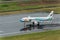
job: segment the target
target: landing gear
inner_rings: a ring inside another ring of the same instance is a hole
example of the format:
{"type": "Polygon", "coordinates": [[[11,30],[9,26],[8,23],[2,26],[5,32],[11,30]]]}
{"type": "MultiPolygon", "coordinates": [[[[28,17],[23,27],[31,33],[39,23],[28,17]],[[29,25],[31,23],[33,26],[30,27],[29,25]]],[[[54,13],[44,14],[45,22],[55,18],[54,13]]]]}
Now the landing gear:
{"type": "Polygon", "coordinates": [[[35,29],[35,23],[33,21],[32,24],[33,29],[35,29]]]}
{"type": "Polygon", "coordinates": [[[36,25],[34,22],[32,24],[34,25],[32,26],[34,30],[36,28],[39,29],[43,29],[43,25],[42,24],[41,26],[39,21],[36,25]]]}
{"type": "Polygon", "coordinates": [[[33,21],[32,24],[30,24],[26,25],[26,21],[24,24],[24,28],[23,28],[19,31],[23,31],[30,30],[37,28],[35,29],[43,29],[43,27],[44,26],[40,25],[39,21],[36,25],[33,21]]]}
{"type": "Polygon", "coordinates": [[[37,28],[38,30],[40,27],[40,23],[38,21],[37,28]]]}
{"type": "Polygon", "coordinates": [[[25,21],[24,23],[24,29],[25,27],[25,21]]]}

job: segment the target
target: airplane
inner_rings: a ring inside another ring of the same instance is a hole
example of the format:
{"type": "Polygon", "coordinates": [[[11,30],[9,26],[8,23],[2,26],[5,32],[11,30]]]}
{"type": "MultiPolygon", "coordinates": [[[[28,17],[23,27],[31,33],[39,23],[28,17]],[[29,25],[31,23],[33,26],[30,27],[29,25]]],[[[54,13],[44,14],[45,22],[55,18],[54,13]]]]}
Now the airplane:
{"type": "Polygon", "coordinates": [[[20,21],[21,22],[34,22],[36,24],[39,22],[50,21],[53,19],[53,15],[54,11],[51,11],[49,15],[46,17],[29,17],[31,16],[21,18],[20,21]]]}

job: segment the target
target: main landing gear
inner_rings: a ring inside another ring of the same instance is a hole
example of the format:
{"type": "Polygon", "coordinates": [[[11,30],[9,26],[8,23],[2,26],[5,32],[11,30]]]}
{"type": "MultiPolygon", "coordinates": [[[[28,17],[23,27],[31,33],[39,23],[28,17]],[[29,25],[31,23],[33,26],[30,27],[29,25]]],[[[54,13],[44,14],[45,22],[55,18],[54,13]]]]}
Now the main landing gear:
{"type": "Polygon", "coordinates": [[[35,29],[43,29],[43,25],[40,25],[39,21],[36,25],[33,21],[32,24],[27,24],[27,26],[24,22],[24,28],[23,28],[19,31],[23,31],[35,29]]]}

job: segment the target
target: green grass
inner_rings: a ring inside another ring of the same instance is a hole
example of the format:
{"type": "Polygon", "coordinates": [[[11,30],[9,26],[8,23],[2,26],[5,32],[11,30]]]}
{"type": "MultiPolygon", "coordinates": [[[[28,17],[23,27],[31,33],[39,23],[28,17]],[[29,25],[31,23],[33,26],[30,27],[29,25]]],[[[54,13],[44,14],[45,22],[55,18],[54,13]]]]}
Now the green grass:
{"type": "Polygon", "coordinates": [[[60,30],[55,30],[57,31],[50,31],[37,33],[33,33],[24,35],[19,35],[7,37],[4,37],[0,38],[0,40],[60,40],[60,30]]]}
{"type": "Polygon", "coordinates": [[[6,3],[0,4],[0,12],[3,11],[8,11],[19,10],[19,6],[16,5],[19,4],[15,2],[13,3],[6,3]]]}
{"type": "Polygon", "coordinates": [[[56,12],[54,13],[60,13],[60,4],[48,4],[38,5],[34,5],[24,6],[20,6],[19,3],[15,2],[11,3],[4,3],[0,4],[0,12],[5,12],[12,11],[16,11],[27,10],[27,13],[29,9],[30,10],[35,11],[31,9],[36,9],[34,10],[39,9],[39,11],[47,11],[48,12],[52,10],[56,12]]]}

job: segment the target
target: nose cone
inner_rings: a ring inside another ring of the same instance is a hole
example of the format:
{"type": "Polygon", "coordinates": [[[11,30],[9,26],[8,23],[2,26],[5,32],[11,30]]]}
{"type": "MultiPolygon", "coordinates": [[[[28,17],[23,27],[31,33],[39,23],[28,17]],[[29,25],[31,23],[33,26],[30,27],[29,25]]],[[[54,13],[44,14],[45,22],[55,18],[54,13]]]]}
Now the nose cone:
{"type": "Polygon", "coordinates": [[[24,22],[24,20],[22,19],[20,19],[20,22],[24,22]]]}

